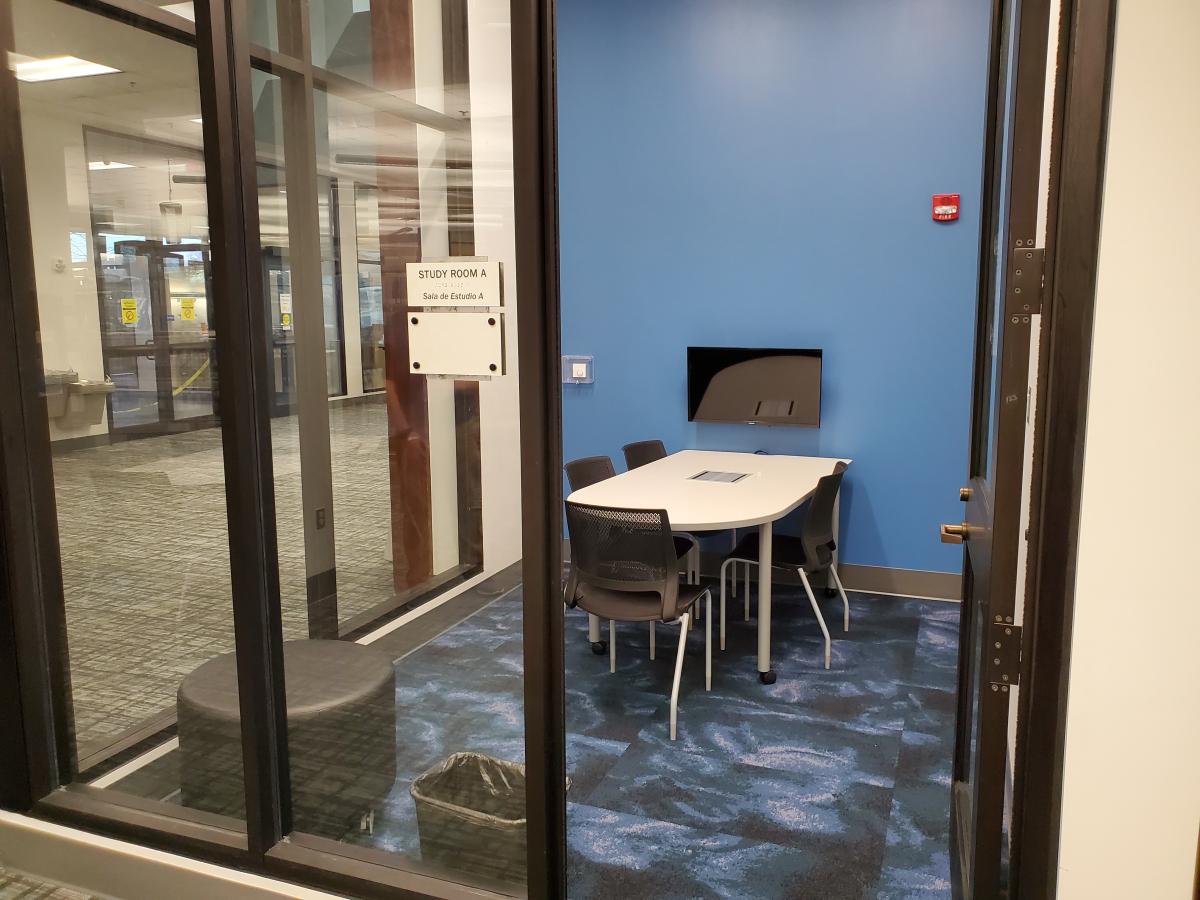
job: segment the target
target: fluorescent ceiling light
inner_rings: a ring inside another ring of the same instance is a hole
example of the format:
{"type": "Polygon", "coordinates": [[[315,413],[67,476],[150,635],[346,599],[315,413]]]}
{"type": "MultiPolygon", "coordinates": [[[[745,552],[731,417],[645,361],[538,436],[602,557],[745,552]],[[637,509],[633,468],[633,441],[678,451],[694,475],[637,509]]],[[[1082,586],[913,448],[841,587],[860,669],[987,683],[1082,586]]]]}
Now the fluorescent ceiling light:
{"type": "Polygon", "coordinates": [[[91,161],[88,166],[89,170],[94,171],[103,171],[134,168],[135,166],[126,163],[109,161],[91,161]]]}
{"type": "Polygon", "coordinates": [[[70,56],[62,56],[42,59],[37,59],[18,57],[14,60],[13,68],[18,80],[25,82],[42,82],[75,78],[120,72],[122,70],[70,56]]]}
{"type": "Polygon", "coordinates": [[[194,2],[179,2],[162,5],[163,10],[194,22],[195,20],[194,2]]]}

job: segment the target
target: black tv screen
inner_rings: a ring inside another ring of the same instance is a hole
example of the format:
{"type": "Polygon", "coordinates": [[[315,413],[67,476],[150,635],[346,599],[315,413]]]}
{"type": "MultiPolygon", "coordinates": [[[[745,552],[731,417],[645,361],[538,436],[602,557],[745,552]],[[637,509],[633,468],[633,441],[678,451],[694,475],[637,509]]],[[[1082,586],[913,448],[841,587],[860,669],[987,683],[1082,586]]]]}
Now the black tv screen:
{"type": "Polygon", "coordinates": [[[821,406],[822,353],[819,349],[689,347],[687,353],[689,421],[819,427],[821,406]]]}

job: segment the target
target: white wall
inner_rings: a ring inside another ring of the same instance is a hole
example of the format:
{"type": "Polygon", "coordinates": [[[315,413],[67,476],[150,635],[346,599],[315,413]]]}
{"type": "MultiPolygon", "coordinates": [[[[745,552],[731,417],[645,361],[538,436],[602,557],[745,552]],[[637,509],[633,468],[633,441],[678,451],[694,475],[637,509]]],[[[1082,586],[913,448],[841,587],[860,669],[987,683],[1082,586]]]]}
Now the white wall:
{"type": "MultiPolygon", "coordinates": [[[[30,204],[30,217],[44,366],[49,370],[74,369],[82,379],[103,380],[105,376],[101,351],[99,313],[87,178],[88,174],[82,123],[76,116],[57,117],[36,112],[26,105],[21,114],[26,174],[30,204]],[[87,234],[88,261],[73,263],[71,257],[70,232],[87,234]]],[[[99,425],[62,428],[62,420],[51,419],[51,438],[56,439],[107,432],[106,420],[99,425]]]]}
{"type": "Polygon", "coordinates": [[[473,142],[473,193],[477,255],[501,260],[504,268],[506,364],[507,375],[480,383],[484,549],[484,565],[491,573],[521,558],[521,492],[518,393],[517,300],[513,169],[509,0],[470,0],[468,7],[470,90],[473,142]]]}
{"type": "Polygon", "coordinates": [[[1195,348],[1200,329],[1200,172],[1200,52],[1200,5],[1193,0],[1133,0],[1119,3],[1087,432],[1068,709],[1058,896],[1064,900],[1192,898],[1200,817],[1200,594],[1195,573],[1197,517],[1200,506],[1200,356],[1195,348]]]}

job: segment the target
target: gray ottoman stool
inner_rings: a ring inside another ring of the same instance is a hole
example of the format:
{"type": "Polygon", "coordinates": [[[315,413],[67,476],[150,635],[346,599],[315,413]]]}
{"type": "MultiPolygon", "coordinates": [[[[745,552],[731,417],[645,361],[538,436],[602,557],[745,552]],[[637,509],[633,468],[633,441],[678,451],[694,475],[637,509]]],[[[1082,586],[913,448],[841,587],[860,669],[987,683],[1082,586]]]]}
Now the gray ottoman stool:
{"type": "MultiPolygon", "coordinates": [[[[361,821],[378,808],[394,785],[396,772],[395,675],[391,657],[369,647],[349,642],[328,640],[299,640],[284,643],[288,736],[294,826],[296,830],[336,838],[359,826],[361,821]]],[[[177,705],[183,806],[243,818],[245,813],[236,670],[233,653],[212,658],[188,675],[179,686],[177,705]]]]}

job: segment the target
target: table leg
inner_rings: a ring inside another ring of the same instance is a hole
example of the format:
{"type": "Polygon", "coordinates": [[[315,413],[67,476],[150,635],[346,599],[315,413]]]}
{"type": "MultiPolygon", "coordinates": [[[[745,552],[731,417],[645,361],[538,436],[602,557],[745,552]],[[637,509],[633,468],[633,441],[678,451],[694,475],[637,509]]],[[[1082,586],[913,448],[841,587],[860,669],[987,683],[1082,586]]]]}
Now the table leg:
{"type": "Polygon", "coordinates": [[[772,543],[773,523],[767,522],[760,525],[760,553],[758,577],[759,596],[758,607],[758,668],[760,681],[765,684],[773,684],[776,679],[776,673],[771,669],[770,648],[771,626],[772,543]]]}

